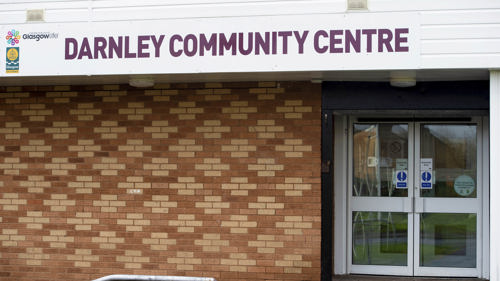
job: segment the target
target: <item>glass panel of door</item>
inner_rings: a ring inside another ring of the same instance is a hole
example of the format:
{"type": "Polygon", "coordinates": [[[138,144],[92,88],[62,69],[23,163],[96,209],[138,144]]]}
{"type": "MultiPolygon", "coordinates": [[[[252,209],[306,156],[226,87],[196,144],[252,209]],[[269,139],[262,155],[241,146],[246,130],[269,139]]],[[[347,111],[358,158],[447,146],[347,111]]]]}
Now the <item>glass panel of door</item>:
{"type": "Polygon", "coordinates": [[[478,228],[480,204],[479,198],[480,190],[477,184],[478,150],[477,123],[439,123],[397,122],[393,123],[381,122],[362,123],[353,122],[351,129],[351,153],[350,206],[349,217],[350,225],[351,273],[438,276],[450,276],[450,267],[456,276],[477,276],[478,238],[478,228]]]}

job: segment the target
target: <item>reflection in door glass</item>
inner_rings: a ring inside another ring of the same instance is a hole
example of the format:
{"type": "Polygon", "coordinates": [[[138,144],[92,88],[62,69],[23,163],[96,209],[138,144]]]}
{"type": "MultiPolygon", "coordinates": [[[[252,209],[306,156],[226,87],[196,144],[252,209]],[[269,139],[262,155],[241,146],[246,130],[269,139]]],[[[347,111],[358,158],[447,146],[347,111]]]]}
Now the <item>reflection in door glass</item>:
{"type": "Polygon", "coordinates": [[[362,265],[380,265],[403,266],[407,265],[408,218],[408,213],[384,212],[363,212],[353,211],[352,232],[352,263],[362,265]]]}
{"type": "Polygon", "coordinates": [[[421,159],[431,159],[432,163],[432,181],[429,185],[429,189],[421,189],[421,197],[444,197],[475,198],[477,195],[477,169],[477,152],[476,125],[446,124],[421,125],[421,159]]]}
{"type": "Polygon", "coordinates": [[[476,268],[476,236],[476,214],[444,213],[424,213],[420,215],[420,266],[432,267],[476,268]]]}
{"type": "Polygon", "coordinates": [[[379,124],[354,124],[353,133],[353,196],[399,197],[408,197],[408,124],[395,124],[381,123],[379,124]]]}

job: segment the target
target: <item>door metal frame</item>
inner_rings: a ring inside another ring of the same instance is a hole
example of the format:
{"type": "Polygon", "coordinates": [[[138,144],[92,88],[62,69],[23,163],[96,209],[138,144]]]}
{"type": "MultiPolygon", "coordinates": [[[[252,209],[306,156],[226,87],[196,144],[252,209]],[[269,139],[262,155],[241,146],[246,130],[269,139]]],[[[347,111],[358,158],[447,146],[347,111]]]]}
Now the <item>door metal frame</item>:
{"type": "MultiPolygon", "coordinates": [[[[353,116],[341,115],[334,115],[332,111],[333,119],[334,163],[350,163],[347,165],[334,165],[334,223],[333,221],[335,231],[334,240],[334,274],[348,274],[353,273],[352,262],[352,244],[351,229],[352,215],[350,210],[351,198],[350,183],[352,180],[352,149],[350,146],[352,125],[353,116]]],[[[477,122],[477,148],[478,152],[477,165],[477,172],[478,186],[481,186],[482,192],[478,191],[478,197],[479,203],[477,223],[477,264],[473,274],[465,272],[457,271],[446,268],[445,272],[438,273],[437,276],[470,276],[484,278],[489,277],[489,234],[488,230],[489,222],[489,200],[488,196],[489,186],[489,144],[488,117],[478,117],[474,120],[470,120],[472,124],[477,122]]],[[[390,274],[390,269],[383,266],[375,266],[380,269],[384,268],[383,275],[390,274]]],[[[376,271],[367,270],[366,272],[355,270],[356,273],[376,274],[376,271]]],[[[414,238],[414,243],[417,243],[418,236],[414,238]]],[[[416,162],[409,159],[409,164],[416,162]]],[[[430,275],[425,272],[421,275],[430,275]]],[[[445,118],[441,123],[446,122],[445,118]]],[[[410,265],[410,258],[407,263],[410,265]]],[[[416,179],[412,174],[413,180],[416,179]]]]}
{"type": "MultiPolygon", "coordinates": [[[[348,174],[347,178],[348,208],[346,213],[347,217],[347,260],[348,272],[359,274],[375,274],[377,271],[384,275],[404,275],[409,276],[413,275],[413,247],[407,247],[407,266],[364,265],[352,265],[352,212],[357,211],[394,212],[398,212],[407,213],[408,219],[408,243],[413,240],[413,216],[411,215],[413,191],[413,188],[408,188],[408,197],[403,198],[399,197],[387,197],[378,198],[356,197],[352,195],[353,177],[353,127],[354,123],[374,123],[372,122],[358,122],[356,116],[350,116],[348,124],[348,151],[347,168],[348,174]]],[[[382,121],[376,123],[395,123],[408,124],[408,143],[409,147],[414,147],[413,126],[410,122],[382,121]]],[[[413,180],[412,170],[414,159],[410,149],[408,150],[408,184],[413,180]]]]}
{"type": "MultiPolygon", "coordinates": [[[[419,227],[420,219],[418,214],[425,212],[424,206],[429,210],[426,212],[435,213],[457,213],[460,208],[466,207],[466,209],[459,210],[468,213],[476,213],[476,268],[470,268],[431,267],[424,267],[420,265],[419,257],[420,251],[420,238],[415,230],[415,236],[413,248],[415,252],[414,259],[415,259],[414,272],[414,276],[438,276],[461,277],[479,277],[481,274],[482,247],[483,231],[482,214],[483,212],[481,206],[484,190],[482,174],[483,166],[483,150],[482,121],[480,117],[473,117],[470,122],[451,122],[447,121],[423,122],[415,122],[415,139],[416,141],[414,150],[415,158],[415,163],[420,163],[420,154],[421,140],[420,133],[422,124],[476,124],[476,169],[476,198],[426,198],[420,197],[420,186],[419,177],[415,177],[414,185],[415,193],[414,228],[419,227]],[[458,202],[453,199],[461,199],[458,201],[464,203],[457,207],[453,206],[458,202]]],[[[416,175],[420,175],[420,168],[417,164],[414,171],[416,175]]]]}

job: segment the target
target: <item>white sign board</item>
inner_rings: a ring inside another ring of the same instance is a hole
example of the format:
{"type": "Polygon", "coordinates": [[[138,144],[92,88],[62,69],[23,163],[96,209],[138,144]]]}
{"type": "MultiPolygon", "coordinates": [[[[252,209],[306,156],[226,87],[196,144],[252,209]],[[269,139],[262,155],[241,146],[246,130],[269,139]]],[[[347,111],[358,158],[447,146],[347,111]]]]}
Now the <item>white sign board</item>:
{"type": "Polygon", "coordinates": [[[17,24],[0,28],[4,41],[1,76],[97,75],[120,74],[164,74],[297,71],[407,69],[418,69],[420,65],[419,17],[417,12],[393,13],[392,14],[360,13],[314,15],[314,21],[311,15],[219,18],[176,19],[148,21],[110,22],[17,24]]]}

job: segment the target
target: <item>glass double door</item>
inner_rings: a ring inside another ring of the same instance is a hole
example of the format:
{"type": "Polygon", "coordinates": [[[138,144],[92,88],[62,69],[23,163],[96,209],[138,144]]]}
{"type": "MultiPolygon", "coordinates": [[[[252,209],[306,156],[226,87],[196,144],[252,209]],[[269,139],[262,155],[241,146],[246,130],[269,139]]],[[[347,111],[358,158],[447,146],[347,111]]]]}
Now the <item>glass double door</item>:
{"type": "Polygon", "coordinates": [[[351,273],[390,275],[427,276],[478,276],[478,259],[480,255],[481,189],[478,167],[479,159],[478,123],[468,122],[351,122],[350,174],[349,220],[350,268],[351,273]]]}

